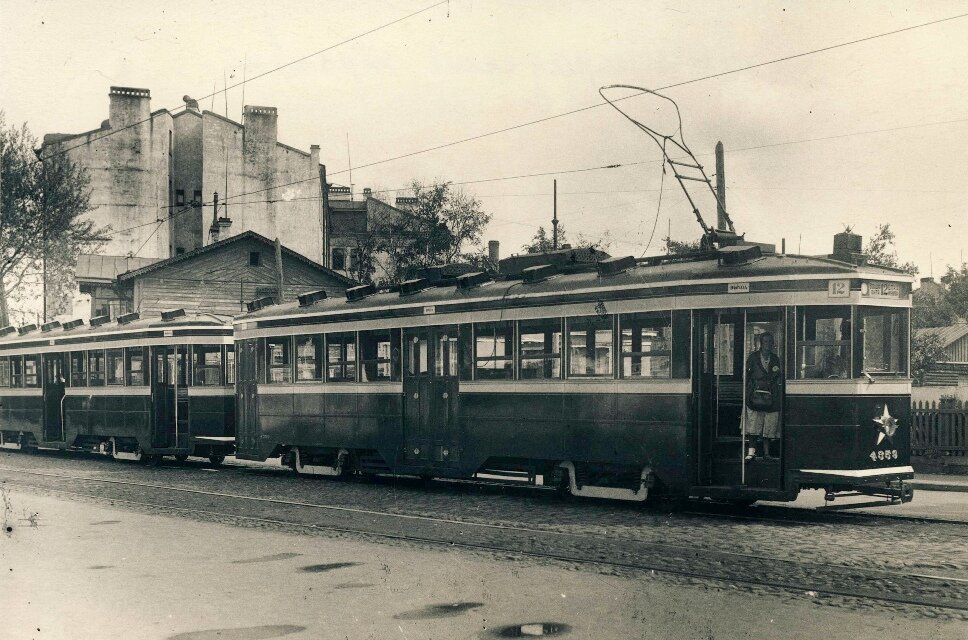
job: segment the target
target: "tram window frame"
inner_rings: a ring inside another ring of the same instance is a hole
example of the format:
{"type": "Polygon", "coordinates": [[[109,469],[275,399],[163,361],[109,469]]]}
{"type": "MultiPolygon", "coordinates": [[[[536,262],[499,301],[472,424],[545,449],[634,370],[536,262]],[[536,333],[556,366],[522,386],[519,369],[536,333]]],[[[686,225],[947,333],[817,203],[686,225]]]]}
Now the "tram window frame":
{"type": "Polygon", "coordinates": [[[146,363],[150,362],[147,352],[147,347],[128,347],[124,349],[124,368],[125,382],[126,386],[148,386],[148,373],[146,363]],[[135,361],[139,362],[139,368],[135,370],[134,365],[135,361]]]}
{"type": "Polygon", "coordinates": [[[113,348],[104,350],[105,362],[104,370],[105,386],[124,386],[125,378],[125,367],[124,350],[121,348],[113,348]]]}
{"type": "Polygon", "coordinates": [[[565,338],[563,317],[526,320],[519,320],[517,328],[517,344],[518,378],[522,380],[553,380],[560,381],[563,377],[564,344],[565,338]],[[541,351],[526,349],[524,344],[525,336],[534,336],[539,334],[544,345],[541,351]],[[535,362],[541,362],[541,367],[528,366],[535,362]],[[531,375],[532,372],[540,372],[541,375],[531,375]]]}
{"type": "Polygon", "coordinates": [[[428,375],[430,365],[429,358],[429,351],[430,343],[426,335],[411,335],[411,342],[407,349],[407,367],[409,376],[428,375]]]}
{"type": "Polygon", "coordinates": [[[224,374],[223,368],[224,362],[222,344],[197,344],[191,346],[191,364],[192,376],[191,385],[208,387],[217,386],[223,386],[224,374]],[[218,359],[218,364],[211,364],[206,357],[217,353],[218,359]],[[212,382],[209,377],[214,370],[216,379],[212,382]],[[204,356],[200,364],[198,356],[204,356]]]}
{"type": "Polygon", "coordinates": [[[224,345],[224,356],[223,360],[225,367],[225,386],[234,386],[237,378],[237,365],[235,347],[234,343],[228,345],[224,345]]]}
{"type": "Polygon", "coordinates": [[[22,355],[10,356],[11,378],[11,388],[24,388],[24,363],[22,355]]]}
{"type": "Polygon", "coordinates": [[[909,344],[908,331],[910,318],[910,310],[905,308],[873,306],[861,306],[856,309],[856,329],[857,333],[855,337],[859,358],[855,358],[855,366],[858,370],[855,377],[867,374],[874,376],[903,378],[908,376],[909,366],[908,360],[909,344]],[[891,327],[885,327],[879,332],[883,347],[887,346],[884,342],[887,336],[884,330],[892,327],[897,329],[896,339],[897,343],[884,350],[897,352],[897,369],[871,369],[869,365],[868,340],[875,331],[874,327],[868,327],[868,320],[878,316],[890,318],[891,327]]]}
{"type": "Polygon", "coordinates": [[[105,386],[106,374],[106,369],[105,354],[103,349],[95,349],[87,351],[88,385],[92,387],[97,386],[105,386]],[[93,362],[100,362],[98,367],[93,366],[93,362]]]}
{"type": "Polygon", "coordinates": [[[86,351],[71,351],[69,355],[70,369],[70,387],[88,387],[88,360],[86,351]],[[76,370],[79,362],[81,366],[81,371],[76,370]]]}
{"type": "Polygon", "coordinates": [[[473,324],[473,376],[475,380],[513,380],[515,365],[515,321],[502,321],[481,322],[473,324]],[[499,345],[503,346],[503,354],[498,355],[499,345]]]}
{"type": "Polygon", "coordinates": [[[622,314],[619,317],[618,339],[619,343],[619,378],[629,380],[654,379],[672,379],[673,339],[672,313],[668,312],[645,312],[622,314]],[[645,340],[642,331],[647,329],[662,330],[658,337],[665,344],[663,349],[651,349],[643,350],[645,340]],[[651,374],[654,370],[653,360],[664,364],[664,372],[662,365],[659,366],[661,373],[657,375],[651,374]],[[650,366],[650,375],[643,375],[643,369],[646,360],[650,366]],[[626,331],[628,331],[628,347],[626,351],[626,331]],[[637,358],[639,374],[635,376],[637,358]],[[637,341],[639,349],[635,350],[637,341]]]}
{"type": "Polygon", "coordinates": [[[397,382],[401,380],[401,329],[376,329],[359,331],[359,381],[365,383],[382,382],[397,382]],[[381,345],[385,345],[385,355],[381,353],[381,345]],[[386,372],[385,376],[380,374],[381,369],[386,372]]]}
{"type": "Polygon", "coordinates": [[[355,332],[338,332],[325,335],[325,358],[326,382],[339,383],[355,383],[357,379],[358,362],[355,332]],[[339,357],[334,358],[334,354],[339,357]]]}
{"type": "Polygon", "coordinates": [[[843,380],[852,378],[853,364],[854,315],[852,306],[842,305],[819,306],[797,306],[796,311],[796,372],[798,380],[843,380]],[[833,340],[817,340],[817,320],[840,319],[840,325],[833,330],[839,331],[841,338],[833,340]],[[834,349],[839,353],[831,352],[822,356],[818,362],[816,355],[810,359],[812,364],[807,363],[806,350],[811,348],[834,349]],[[816,369],[816,375],[807,375],[808,368],[816,369]],[[842,362],[836,370],[831,367],[837,366],[835,358],[839,358],[842,362]],[[808,335],[814,336],[807,340],[808,335]]]}
{"type": "Polygon", "coordinates": [[[303,334],[294,336],[294,344],[295,366],[296,370],[295,381],[299,383],[321,382],[324,378],[324,343],[323,334],[303,334]],[[312,349],[312,361],[308,361],[308,356],[304,355],[302,347],[309,345],[312,349]],[[308,376],[303,372],[310,372],[308,376]],[[307,370],[307,365],[312,368],[307,370]],[[307,362],[302,361],[307,358],[307,362]]]}
{"type": "Polygon", "coordinates": [[[290,336],[285,337],[265,338],[264,342],[265,354],[265,384],[292,384],[293,375],[292,340],[290,336]],[[273,348],[278,347],[279,362],[274,363],[273,358],[277,355],[273,348]]]}
{"type": "Polygon", "coordinates": [[[23,355],[23,366],[24,388],[40,388],[42,385],[42,377],[41,360],[40,355],[23,355]]]}
{"type": "Polygon", "coordinates": [[[0,388],[7,388],[11,387],[11,377],[10,358],[7,356],[0,356],[0,388]]]}
{"type": "Polygon", "coordinates": [[[615,379],[615,337],[614,316],[610,314],[604,317],[598,316],[584,316],[566,319],[565,328],[567,360],[566,367],[567,377],[581,379],[615,379]],[[583,333],[585,338],[585,344],[577,347],[585,352],[582,358],[584,365],[584,373],[575,370],[575,355],[576,347],[572,342],[583,333]],[[607,366],[599,367],[598,349],[600,345],[607,350],[608,356],[607,366]],[[599,333],[608,333],[607,339],[599,342],[599,333]],[[589,336],[594,336],[594,341],[591,346],[587,342],[589,336]],[[595,355],[589,356],[593,349],[595,355]]]}

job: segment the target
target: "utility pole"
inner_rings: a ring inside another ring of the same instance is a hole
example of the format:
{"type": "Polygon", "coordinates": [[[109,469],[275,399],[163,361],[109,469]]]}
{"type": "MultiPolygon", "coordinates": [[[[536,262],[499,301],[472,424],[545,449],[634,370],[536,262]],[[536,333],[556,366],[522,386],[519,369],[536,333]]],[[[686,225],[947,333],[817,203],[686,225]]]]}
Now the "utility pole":
{"type": "Polygon", "coordinates": [[[553,228],[553,250],[558,250],[558,229],[557,206],[557,182],[555,178],[553,181],[553,218],[552,222],[553,228]]]}
{"type": "Polygon", "coordinates": [[[718,141],[715,148],[716,168],[717,217],[717,224],[716,228],[720,230],[729,230],[726,214],[726,188],[725,171],[724,148],[722,142],[718,141]]]}

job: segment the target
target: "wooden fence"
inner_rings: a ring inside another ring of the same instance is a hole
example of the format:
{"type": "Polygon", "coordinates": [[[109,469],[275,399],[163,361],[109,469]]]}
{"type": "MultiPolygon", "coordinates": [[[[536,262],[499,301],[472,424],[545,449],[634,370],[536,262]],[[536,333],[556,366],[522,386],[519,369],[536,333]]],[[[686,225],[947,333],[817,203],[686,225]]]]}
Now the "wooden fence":
{"type": "Polygon", "coordinates": [[[968,404],[960,401],[926,402],[912,402],[912,413],[911,446],[913,455],[944,456],[962,457],[968,459],[968,404]]]}

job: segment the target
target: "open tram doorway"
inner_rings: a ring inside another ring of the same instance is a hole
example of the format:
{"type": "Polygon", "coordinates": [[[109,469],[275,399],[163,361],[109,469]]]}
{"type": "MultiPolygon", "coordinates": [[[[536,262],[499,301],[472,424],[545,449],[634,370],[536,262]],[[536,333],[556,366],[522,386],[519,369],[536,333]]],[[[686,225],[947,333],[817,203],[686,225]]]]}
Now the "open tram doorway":
{"type": "Polygon", "coordinates": [[[404,460],[406,465],[439,468],[456,467],[460,461],[460,437],[456,418],[459,387],[459,333],[457,325],[406,329],[403,336],[405,352],[403,384],[404,396],[404,460]]]}
{"type": "Polygon", "coordinates": [[[187,447],[189,435],[188,428],[187,345],[159,345],[152,347],[151,392],[154,421],[152,435],[152,448],[187,447]]]}
{"type": "Polygon", "coordinates": [[[43,354],[43,372],[44,423],[43,436],[45,441],[52,442],[60,442],[65,440],[64,410],[64,401],[66,394],[66,369],[65,364],[66,354],[60,353],[43,354]]]}
{"type": "Polygon", "coordinates": [[[782,458],[783,374],[785,370],[784,310],[779,308],[743,309],[739,307],[698,311],[695,324],[696,384],[698,431],[698,484],[706,486],[744,486],[766,489],[781,489],[782,458]],[[760,367],[769,370],[778,367],[780,376],[779,395],[775,401],[775,422],[764,425],[761,416],[754,416],[747,408],[747,396],[750,392],[747,377],[747,367],[753,357],[760,357],[758,350],[764,334],[771,334],[776,363],[760,367]]]}

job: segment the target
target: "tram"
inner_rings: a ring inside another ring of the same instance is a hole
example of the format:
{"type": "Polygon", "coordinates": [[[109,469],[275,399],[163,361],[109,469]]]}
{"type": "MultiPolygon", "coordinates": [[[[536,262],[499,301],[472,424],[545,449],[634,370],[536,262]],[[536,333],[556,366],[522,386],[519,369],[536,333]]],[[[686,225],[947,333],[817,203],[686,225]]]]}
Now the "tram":
{"type": "Polygon", "coordinates": [[[230,319],[206,314],[188,314],[182,309],[163,312],[160,317],[142,317],[137,313],[122,314],[114,323],[106,316],[94,318],[86,325],[82,320],[3,328],[0,337],[0,448],[26,450],[38,448],[96,451],[118,459],[156,462],[164,455],[183,460],[192,455],[206,457],[216,465],[234,451],[235,412],[234,407],[235,356],[230,319]]]}
{"type": "Polygon", "coordinates": [[[536,265],[514,276],[467,274],[435,286],[424,280],[406,281],[393,291],[378,291],[371,285],[348,289],[345,301],[318,292],[279,306],[266,299],[250,303],[249,312],[234,320],[240,374],[236,386],[238,457],[258,461],[281,456],[297,473],[332,476],[385,473],[447,478],[502,477],[555,486],[576,496],[643,501],[649,497],[702,498],[748,503],[758,500],[794,501],[801,489],[824,488],[828,499],[848,493],[910,501],[910,412],[909,344],[912,277],[894,269],[868,265],[850,255],[823,257],[787,255],[740,241],[693,255],[607,259],[589,267],[536,265]],[[766,333],[772,334],[781,374],[777,435],[770,454],[752,455],[746,365],[766,333]]]}

